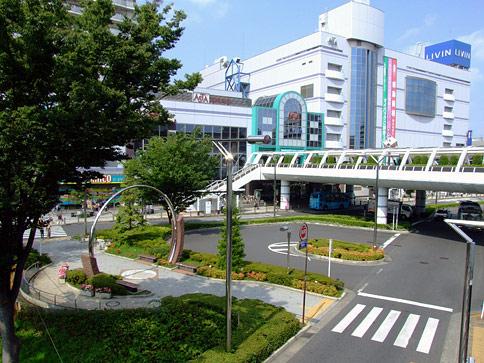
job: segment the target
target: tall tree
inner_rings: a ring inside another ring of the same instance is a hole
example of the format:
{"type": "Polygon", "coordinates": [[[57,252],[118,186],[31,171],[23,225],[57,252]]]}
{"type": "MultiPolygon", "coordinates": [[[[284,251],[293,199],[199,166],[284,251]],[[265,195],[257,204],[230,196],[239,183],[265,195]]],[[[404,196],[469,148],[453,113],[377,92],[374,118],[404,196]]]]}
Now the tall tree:
{"type": "Polygon", "coordinates": [[[40,217],[54,207],[58,201],[59,182],[65,180],[82,180],[89,176],[86,170],[92,166],[103,166],[106,160],[116,160],[122,157],[118,145],[124,145],[131,139],[148,135],[156,124],[162,123],[168,115],[158,102],[158,93],[171,94],[186,88],[192,89],[201,80],[198,74],[190,75],[183,81],[169,82],[181,65],[178,60],[163,57],[164,52],[174,47],[183,32],[181,24],[186,15],[169,7],[161,9],[154,3],[148,3],[135,9],[134,19],[125,19],[114,33],[110,28],[114,9],[110,0],[86,1],[82,3],[84,10],[80,16],[69,15],[63,0],[0,0],[0,327],[3,363],[17,362],[19,358],[19,341],[15,334],[13,317],[25,262],[33,243],[37,223],[40,217]],[[24,243],[23,232],[32,227],[28,240],[24,243]]]}
{"type": "MultiPolygon", "coordinates": [[[[232,268],[236,270],[242,267],[244,262],[245,254],[244,249],[245,245],[240,232],[240,217],[238,208],[233,208],[232,213],[232,268]]],[[[218,259],[217,264],[219,268],[224,269],[226,268],[227,244],[227,218],[224,219],[224,224],[221,229],[221,237],[218,243],[217,250],[218,248],[218,259]]],[[[225,209],[224,215],[226,215],[226,211],[225,209]]]]}
{"type": "MultiPolygon", "coordinates": [[[[199,191],[205,188],[215,175],[219,159],[214,156],[210,156],[212,145],[210,139],[202,139],[200,130],[196,130],[191,134],[182,133],[172,134],[165,138],[157,137],[152,138],[144,150],[140,151],[135,158],[125,162],[126,184],[146,184],[154,187],[166,194],[173,204],[176,212],[182,211],[195,201],[199,191]]],[[[151,199],[159,199],[159,194],[143,191],[146,198],[151,199]]]]}

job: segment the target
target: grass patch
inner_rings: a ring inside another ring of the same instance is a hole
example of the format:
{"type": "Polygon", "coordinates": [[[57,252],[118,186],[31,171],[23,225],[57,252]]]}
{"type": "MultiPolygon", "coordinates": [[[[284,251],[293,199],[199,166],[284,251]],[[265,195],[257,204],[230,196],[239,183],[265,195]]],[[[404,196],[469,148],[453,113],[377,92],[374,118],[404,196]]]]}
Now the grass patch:
{"type": "MultiPolygon", "coordinates": [[[[378,249],[374,250],[373,247],[366,244],[349,242],[337,240],[333,240],[333,250],[332,257],[348,260],[357,261],[367,261],[380,260],[384,258],[384,253],[383,249],[378,249]]],[[[308,253],[310,253],[325,256],[329,256],[329,239],[323,238],[309,240],[308,245],[308,253]]]]}
{"type": "Polygon", "coordinates": [[[233,305],[233,352],[225,353],[223,348],[225,343],[225,298],[202,294],[190,294],[178,298],[168,297],[161,300],[161,307],[153,309],[70,311],[43,310],[38,308],[24,308],[20,313],[16,322],[18,335],[22,345],[20,361],[28,363],[58,361],[57,355],[50,341],[40,317],[44,320],[61,357],[66,361],[75,363],[82,362],[261,362],[299,330],[301,326],[294,316],[281,308],[266,304],[258,300],[238,300],[234,298],[233,305]]]}

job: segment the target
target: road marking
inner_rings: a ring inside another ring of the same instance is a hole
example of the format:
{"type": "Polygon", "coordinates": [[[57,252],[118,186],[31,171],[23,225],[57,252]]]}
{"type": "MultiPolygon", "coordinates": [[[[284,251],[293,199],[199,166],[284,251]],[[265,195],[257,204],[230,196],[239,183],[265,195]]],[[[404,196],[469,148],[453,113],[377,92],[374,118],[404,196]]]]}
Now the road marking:
{"type": "Polygon", "coordinates": [[[383,342],[386,338],[393,326],[397,320],[401,313],[400,311],[392,310],[391,310],[383,322],[375,333],[371,339],[371,340],[379,342],[383,342]]]}
{"type": "Polygon", "coordinates": [[[366,305],[360,304],[356,304],[353,308],[332,330],[334,332],[338,333],[342,333],[351,323],[358,315],[362,312],[366,305]]]}
{"type": "Polygon", "coordinates": [[[364,284],[358,291],[359,294],[361,292],[368,286],[368,282],[364,284]]]}
{"type": "Polygon", "coordinates": [[[358,294],[360,296],[377,299],[382,300],[397,302],[405,304],[417,306],[436,310],[449,312],[452,313],[454,309],[445,307],[429,304],[403,299],[384,296],[366,293],[359,291],[358,294]]]}
{"type": "Polygon", "coordinates": [[[383,268],[380,268],[377,272],[376,274],[380,274],[383,270],[383,268]]]}
{"type": "Polygon", "coordinates": [[[383,310],[384,309],[375,306],[365,318],[353,332],[351,335],[360,338],[364,336],[364,335],[377,318],[383,310]]]}
{"type": "Polygon", "coordinates": [[[383,250],[384,249],[391,244],[394,240],[400,236],[400,233],[398,233],[394,235],[385,242],[382,246],[383,250]]]}
{"type": "Polygon", "coordinates": [[[419,352],[428,354],[430,350],[438,325],[439,321],[440,320],[432,318],[428,318],[427,322],[416,350],[419,352]]]}
{"type": "Polygon", "coordinates": [[[411,337],[417,325],[420,318],[420,316],[415,314],[410,314],[407,319],[404,325],[396,339],[394,343],[394,345],[402,348],[406,348],[411,337]]]}
{"type": "MultiPolygon", "coordinates": [[[[279,242],[273,243],[268,246],[268,249],[272,252],[280,254],[287,255],[288,251],[287,246],[287,241],[285,242],[279,242]]],[[[298,245],[298,243],[296,242],[290,242],[290,247],[294,247],[298,245]]],[[[300,255],[292,253],[288,253],[292,256],[296,257],[300,257],[300,255]]]]}

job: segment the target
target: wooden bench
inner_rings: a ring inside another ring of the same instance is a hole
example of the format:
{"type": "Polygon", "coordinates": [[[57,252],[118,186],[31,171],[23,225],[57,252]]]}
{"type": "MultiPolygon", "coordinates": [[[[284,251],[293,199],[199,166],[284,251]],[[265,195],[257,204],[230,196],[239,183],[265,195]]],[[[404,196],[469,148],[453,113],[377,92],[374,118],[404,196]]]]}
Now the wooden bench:
{"type": "Polygon", "coordinates": [[[137,284],[122,280],[117,280],[116,283],[117,284],[126,288],[128,291],[133,292],[137,292],[138,290],[138,286],[137,284]]]}
{"type": "Polygon", "coordinates": [[[196,273],[197,271],[197,267],[181,263],[176,263],[177,268],[179,269],[193,273],[196,273]]]}
{"type": "Polygon", "coordinates": [[[149,255],[139,255],[138,258],[139,260],[147,262],[154,263],[157,261],[157,257],[149,255]]]}

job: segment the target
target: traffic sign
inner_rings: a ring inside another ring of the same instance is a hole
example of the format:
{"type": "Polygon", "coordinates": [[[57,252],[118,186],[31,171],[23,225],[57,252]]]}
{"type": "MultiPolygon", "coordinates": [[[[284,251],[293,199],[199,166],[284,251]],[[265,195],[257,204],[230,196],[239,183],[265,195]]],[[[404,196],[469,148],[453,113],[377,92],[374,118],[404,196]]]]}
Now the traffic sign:
{"type": "Polygon", "coordinates": [[[300,227],[299,232],[299,236],[300,240],[307,240],[308,234],[308,225],[305,223],[300,227]]]}
{"type": "Polygon", "coordinates": [[[307,246],[307,240],[301,240],[299,244],[299,247],[300,249],[308,247],[307,246]]]}

